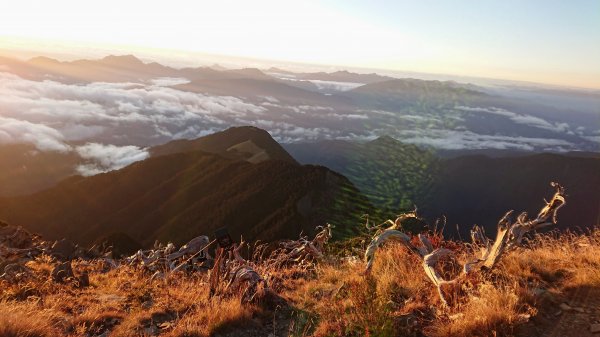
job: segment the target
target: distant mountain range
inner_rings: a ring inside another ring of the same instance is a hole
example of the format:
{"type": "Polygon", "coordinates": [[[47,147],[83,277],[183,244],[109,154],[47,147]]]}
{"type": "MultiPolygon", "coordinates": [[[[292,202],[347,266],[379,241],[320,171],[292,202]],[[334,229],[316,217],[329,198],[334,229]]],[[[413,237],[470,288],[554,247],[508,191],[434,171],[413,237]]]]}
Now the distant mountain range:
{"type": "Polygon", "coordinates": [[[272,74],[277,77],[277,76],[291,79],[321,81],[344,82],[367,84],[372,83],[394,80],[393,77],[379,75],[375,73],[365,74],[361,74],[350,72],[345,70],[328,73],[324,72],[302,73],[296,73],[278,68],[272,67],[266,70],[266,72],[272,74]]]}
{"type": "Polygon", "coordinates": [[[110,56],[95,60],[58,61],[43,56],[24,61],[0,57],[0,75],[3,85],[0,89],[2,118],[11,120],[0,120],[0,131],[8,124],[15,128],[13,119],[24,124],[21,128],[36,129],[29,138],[14,130],[3,143],[36,142],[41,127],[58,142],[91,142],[121,146],[130,145],[146,148],[177,139],[191,139],[232,126],[251,125],[268,130],[280,143],[312,142],[331,139],[367,141],[387,135],[408,143],[445,151],[481,150],[538,152],[599,151],[600,139],[600,96],[597,92],[513,86],[484,86],[457,82],[388,77],[378,74],[362,74],[345,71],[302,73],[276,68],[261,70],[255,68],[227,69],[220,67],[200,67],[174,68],[154,62],[145,62],[132,55],[110,56]],[[32,100],[32,94],[40,97],[32,100]]]}

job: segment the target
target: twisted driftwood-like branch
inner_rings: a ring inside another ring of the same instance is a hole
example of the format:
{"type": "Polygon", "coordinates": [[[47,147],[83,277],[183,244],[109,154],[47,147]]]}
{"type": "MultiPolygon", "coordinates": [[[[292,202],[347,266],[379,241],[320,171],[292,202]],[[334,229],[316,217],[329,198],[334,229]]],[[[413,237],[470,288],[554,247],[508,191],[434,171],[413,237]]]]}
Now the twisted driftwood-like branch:
{"type": "Polygon", "coordinates": [[[332,226],[328,224],[325,226],[320,226],[316,228],[321,230],[319,231],[312,240],[308,240],[307,237],[301,236],[299,240],[292,240],[284,241],[280,243],[283,249],[275,253],[276,258],[272,261],[277,268],[286,263],[293,262],[303,263],[309,260],[317,260],[323,258],[323,249],[332,236],[332,226]]]}
{"type": "MultiPolygon", "coordinates": [[[[448,305],[441,290],[441,286],[458,282],[461,277],[475,270],[490,269],[494,267],[504,253],[520,246],[525,234],[543,227],[556,224],[558,211],[566,202],[563,187],[557,183],[550,183],[556,190],[553,196],[540,211],[535,219],[527,220],[527,212],[520,213],[515,222],[510,221],[513,211],[507,212],[498,223],[497,235],[493,242],[486,236],[482,227],[475,226],[471,232],[471,237],[474,245],[480,248],[480,253],[478,257],[464,264],[462,274],[451,280],[444,280],[435,267],[441,258],[453,254],[451,250],[443,248],[434,249],[425,235],[419,235],[421,246],[412,245],[410,236],[396,229],[401,227],[401,221],[409,217],[416,217],[416,210],[399,217],[393,223],[390,219],[386,223],[392,224],[392,226],[377,233],[365,251],[365,259],[366,265],[365,274],[369,273],[373,264],[376,250],[383,244],[389,240],[398,240],[411,251],[422,257],[423,261],[423,266],[425,273],[437,289],[443,304],[448,305]]],[[[368,225],[367,217],[367,228],[372,229],[368,225]]]]}
{"type": "Polygon", "coordinates": [[[411,218],[418,218],[416,210],[401,214],[397,217],[395,221],[388,220],[377,226],[370,226],[369,223],[368,215],[366,215],[366,223],[365,225],[368,230],[378,230],[367,248],[365,254],[365,260],[367,264],[365,271],[365,275],[369,273],[373,264],[376,250],[382,245],[389,240],[399,241],[410,250],[420,255],[424,255],[423,250],[411,244],[411,237],[400,231],[402,221],[411,218]],[[390,224],[390,227],[383,229],[383,224],[390,224]]]}

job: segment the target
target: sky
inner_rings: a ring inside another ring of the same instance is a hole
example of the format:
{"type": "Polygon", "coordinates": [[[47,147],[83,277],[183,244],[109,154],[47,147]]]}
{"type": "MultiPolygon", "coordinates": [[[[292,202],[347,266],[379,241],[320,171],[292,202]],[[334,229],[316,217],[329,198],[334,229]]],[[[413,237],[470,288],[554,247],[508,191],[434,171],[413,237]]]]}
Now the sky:
{"type": "Polygon", "coordinates": [[[133,54],[146,47],[326,65],[496,78],[600,89],[600,0],[509,0],[495,1],[483,0],[357,1],[353,0],[303,1],[219,1],[183,0],[157,1],[91,0],[81,1],[59,0],[3,1],[0,5],[0,49],[6,49],[21,39],[33,49],[37,48],[35,41],[43,41],[45,49],[65,49],[65,44],[81,49],[103,45],[129,46],[133,54]]]}

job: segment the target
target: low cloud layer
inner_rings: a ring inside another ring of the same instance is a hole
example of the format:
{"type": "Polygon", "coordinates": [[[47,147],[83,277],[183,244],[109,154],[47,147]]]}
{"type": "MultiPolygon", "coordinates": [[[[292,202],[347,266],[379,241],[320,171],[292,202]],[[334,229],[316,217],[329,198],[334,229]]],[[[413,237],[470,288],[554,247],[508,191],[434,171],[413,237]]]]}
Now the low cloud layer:
{"type": "Polygon", "coordinates": [[[149,152],[136,146],[123,146],[107,145],[95,143],[88,143],[84,145],[76,147],[76,151],[82,159],[89,163],[79,165],[76,169],[79,174],[86,176],[94,175],[100,173],[122,168],[137,161],[143,160],[149,157],[149,152]]]}
{"type": "Polygon", "coordinates": [[[335,81],[313,80],[307,80],[316,85],[319,90],[328,91],[348,91],[359,87],[364,85],[364,83],[342,82],[335,81]]]}
{"type": "MultiPolygon", "coordinates": [[[[144,128],[149,139],[156,133],[171,138],[177,135],[183,137],[193,137],[197,135],[184,133],[191,124],[212,126],[221,125],[225,127],[232,118],[263,113],[266,109],[235,97],[225,96],[211,96],[181,91],[162,86],[166,80],[159,80],[160,84],[145,85],[133,83],[94,83],[86,85],[72,85],[49,81],[29,81],[7,73],[0,73],[0,108],[4,118],[28,122],[27,126],[31,129],[34,125],[46,127],[58,131],[54,133],[47,129],[45,134],[57,143],[71,140],[92,139],[103,136],[107,139],[118,135],[110,133],[117,127],[135,129],[141,132],[144,128]]],[[[178,79],[168,79],[167,82],[172,83],[178,79]]],[[[39,149],[51,149],[47,146],[39,149]]]]}
{"type": "Polygon", "coordinates": [[[544,119],[530,115],[524,114],[518,114],[504,109],[493,107],[485,108],[479,107],[457,106],[456,109],[463,111],[479,113],[487,113],[506,117],[518,124],[526,125],[542,129],[558,132],[565,132],[569,131],[569,125],[566,123],[552,123],[544,119]]]}
{"type": "MultiPolygon", "coordinates": [[[[532,150],[545,149],[557,151],[576,148],[574,144],[560,137],[566,134],[580,137],[584,141],[597,141],[598,134],[590,133],[580,127],[571,132],[569,124],[553,122],[532,115],[515,113],[501,108],[460,106],[440,111],[421,111],[417,108],[402,110],[385,110],[354,106],[348,100],[325,96],[299,104],[285,95],[244,97],[222,96],[176,90],[170,86],[187,82],[182,78],[158,78],[146,83],[110,83],[68,84],[52,81],[30,81],[9,73],[0,72],[0,143],[32,143],[39,151],[75,152],[86,162],[76,169],[82,174],[89,175],[120,168],[148,156],[146,148],[175,139],[199,137],[239,125],[253,125],[267,130],[279,142],[303,142],[330,139],[357,140],[370,140],[386,134],[406,142],[444,149],[509,149],[532,150]],[[478,134],[468,127],[466,116],[470,114],[481,114],[505,117],[513,123],[556,132],[556,138],[548,139],[510,133],[478,134]]],[[[334,81],[326,85],[337,85],[334,81]]]]}
{"type": "Polygon", "coordinates": [[[19,120],[11,118],[0,117],[0,144],[5,143],[30,143],[35,145],[38,150],[45,151],[69,152],[70,146],[64,143],[64,136],[57,130],[42,124],[38,124],[27,121],[19,120]]]}
{"type": "Polygon", "coordinates": [[[567,151],[573,149],[573,144],[561,139],[554,139],[513,136],[491,135],[478,134],[470,131],[444,130],[407,130],[399,133],[397,137],[404,142],[419,145],[429,146],[440,149],[449,150],[480,149],[489,149],[533,151],[537,149],[557,151],[567,151]]]}

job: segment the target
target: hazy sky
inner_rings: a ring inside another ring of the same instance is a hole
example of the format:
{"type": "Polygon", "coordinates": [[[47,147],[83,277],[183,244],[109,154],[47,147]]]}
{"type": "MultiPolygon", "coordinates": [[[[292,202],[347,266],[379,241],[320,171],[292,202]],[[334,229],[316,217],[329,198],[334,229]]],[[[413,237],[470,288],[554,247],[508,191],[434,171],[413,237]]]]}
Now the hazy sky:
{"type": "Polygon", "coordinates": [[[131,45],[133,54],[136,46],[163,48],[321,64],[462,75],[521,80],[586,87],[600,88],[600,0],[517,0],[359,1],[344,0],[328,1],[234,1],[166,0],[156,1],[94,0],[79,1],[57,0],[3,1],[0,5],[0,36],[69,41],[91,45],[95,43],[131,45]]]}

